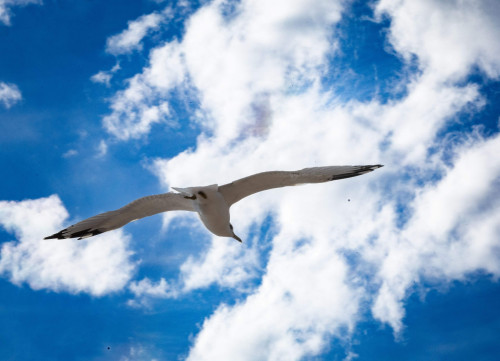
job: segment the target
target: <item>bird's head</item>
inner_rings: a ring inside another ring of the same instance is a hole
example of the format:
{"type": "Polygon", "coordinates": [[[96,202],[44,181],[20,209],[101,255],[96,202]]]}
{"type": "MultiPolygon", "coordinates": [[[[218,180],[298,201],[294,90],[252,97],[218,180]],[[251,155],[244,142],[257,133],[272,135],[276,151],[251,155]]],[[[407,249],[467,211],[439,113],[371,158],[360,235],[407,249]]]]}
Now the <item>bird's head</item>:
{"type": "Polygon", "coordinates": [[[242,241],[234,232],[233,227],[230,222],[229,225],[230,233],[231,235],[229,236],[235,239],[241,243],[242,243],[242,241]]]}

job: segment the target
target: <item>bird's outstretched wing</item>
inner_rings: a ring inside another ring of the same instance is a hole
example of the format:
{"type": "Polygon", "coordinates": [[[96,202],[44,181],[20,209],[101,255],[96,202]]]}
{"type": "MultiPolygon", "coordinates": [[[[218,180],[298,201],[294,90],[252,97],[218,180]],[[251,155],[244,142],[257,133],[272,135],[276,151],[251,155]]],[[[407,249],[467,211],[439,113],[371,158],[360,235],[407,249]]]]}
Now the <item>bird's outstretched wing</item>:
{"type": "Polygon", "coordinates": [[[154,195],[141,198],[134,201],[119,209],[103,213],[84,220],[45,238],[46,239],[58,239],[79,237],[79,239],[90,237],[104,232],[119,228],[132,221],[159,213],[169,211],[179,210],[188,211],[195,211],[193,201],[178,193],[166,193],[164,194],[154,195]]]}
{"type": "Polygon", "coordinates": [[[381,165],[364,165],[360,166],[335,166],[307,168],[296,171],[273,171],[260,173],[237,180],[219,187],[218,190],[223,196],[229,206],[250,195],[265,190],[308,183],[319,183],[362,175],[383,166],[381,165]]]}

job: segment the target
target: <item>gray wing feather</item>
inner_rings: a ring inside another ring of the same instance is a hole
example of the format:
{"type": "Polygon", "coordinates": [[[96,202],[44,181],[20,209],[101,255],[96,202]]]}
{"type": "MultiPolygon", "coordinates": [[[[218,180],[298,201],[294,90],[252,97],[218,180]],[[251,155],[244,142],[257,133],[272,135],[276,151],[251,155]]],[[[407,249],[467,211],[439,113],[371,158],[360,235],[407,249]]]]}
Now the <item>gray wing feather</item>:
{"type": "Polygon", "coordinates": [[[186,211],[195,211],[193,200],[184,198],[181,194],[175,193],[166,193],[164,194],[154,195],[141,198],[134,201],[117,210],[107,212],[88,218],[44,239],[58,239],[79,237],[79,239],[90,237],[104,232],[119,228],[132,221],[162,212],[179,210],[186,211]]]}
{"type": "Polygon", "coordinates": [[[240,179],[228,184],[219,187],[219,191],[223,196],[229,206],[250,195],[265,190],[308,183],[319,183],[362,175],[383,166],[381,165],[363,165],[361,166],[332,166],[307,168],[296,171],[273,171],[260,173],[240,179]]]}

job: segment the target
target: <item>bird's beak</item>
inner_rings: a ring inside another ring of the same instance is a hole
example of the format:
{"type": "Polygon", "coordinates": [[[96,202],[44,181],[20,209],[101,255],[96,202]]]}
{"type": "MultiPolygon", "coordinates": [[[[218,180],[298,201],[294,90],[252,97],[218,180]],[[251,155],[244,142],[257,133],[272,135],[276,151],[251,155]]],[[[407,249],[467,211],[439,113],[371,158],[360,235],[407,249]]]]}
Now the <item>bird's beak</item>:
{"type": "Polygon", "coordinates": [[[242,241],[238,236],[233,233],[233,236],[232,237],[241,243],[242,243],[242,241]]]}

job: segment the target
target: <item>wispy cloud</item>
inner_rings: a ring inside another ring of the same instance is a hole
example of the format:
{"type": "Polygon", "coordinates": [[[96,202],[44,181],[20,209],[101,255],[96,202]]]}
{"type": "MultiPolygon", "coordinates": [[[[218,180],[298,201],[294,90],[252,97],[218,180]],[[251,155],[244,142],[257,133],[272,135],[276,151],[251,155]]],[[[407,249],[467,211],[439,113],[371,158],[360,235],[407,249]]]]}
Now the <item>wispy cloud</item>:
{"type": "Polygon", "coordinates": [[[8,84],[4,82],[0,82],[0,103],[3,103],[4,107],[9,108],[22,99],[22,96],[20,91],[18,87],[14,84],[8,84]]]}
{"type": "Polygon", "coordinates": [[[102,157],[106,155],[108,151],[108,145],[105,140],[101,140],[97,148],[97,155],[98,157],[102,157]]]}
{"type": "Polygon", "coordinates": [[[185,79],[184,62],[178,44],[174,41],[151,52],[151,65],[141,73],[128,80],[128,88],[117,93],[113,98],[111,102],[112,113],[102,118],[105,129],[119,140],[137,139],[148,134],[155,123],[167,123],[172,122],[170,115],[170,107],[168,101],[168,92],[174,87],[180,84],[185,79]]]}
{"type": "Polygon", "coordinates": [[[130,307],[150,307],[151,301],[155,299],[172,298],[176,298],[179,294],[178,288],[169,284],[163,277],[156,283],[147,278],[147,277],[139,281],[130,282],[129,289],[135,297],[126,302],[130,307]]]}
{"type": "Polygon", "coordinates": [[[98,238],[86,240],[67,239],[59,240],[42,238],[61,228],[68,214],[58,197],[54,195],[47,198],[19,201],[0,201],[0,225],[10,233],[15,234],[16,240],[2,244],[0,256],[0,274],[15,284],[27,283],[33,290],[46,289],[58,292],[78,293],[83,292],[98,296],[121,290],[130,281],[136,265],[130,259],[132,253],[128,248],[129,238],[120,231],[111,233],[98,238]]]}
{"type": "Polygon", "coordinates": [[[134,344],[127,349],[119,359],[119,361],[156,361],[165,359],[165,357],[154,345],[150,344],[134,344]]]}
{"type": "Polygon", "coordinates": [[[77,155],[78,155],[78,151],[74,149],[69,149],[69,150],[64,153],[63,153],[62,157],[64,158],[68,158],[73,157],[77,155]]]}
{"type": "Polygon", "coordinates": [[[114,74],[122,68],[118,62],[109,70],[103,70],[91,76],[91,81],[95,83],[100,83],[105,85],[109,87],[110,86],[110,82],[114,74]]]}
{"type": "Polygon", "coordinates": [[[149,278],[145,278],[140,281],[136,282],[132,282],[129,287],[132,293],[137,297],[145,296],[149,296],[165,298],[174,297],[176,293],[172,289],[163,277],[156,284],[152,282],[149,278]]]}
{"type": "Polygon", "coordinates": [[[112,77],[112,75],[110,72],[106,71],[99,71],[99,72],[93,75],[92,74],[91,81],[92,81],[96,83],[100,83],[104,84],[108,86],[110,85],[110,81],[112,77]]]}
{"type": "Polygon", "coordinates": [[[172,16],[172,12],[169,7],[162,12],[156,12],[142,16],[133,21],[128,22],[128,28],[118,34],[110,37],[107,39],[106,50],[109,53],[115,55],[127,54],[133,52],[133,51],[142,49],[142,41],[150,32],[154,30],[163,22],[169,20],[172,16]]]}

